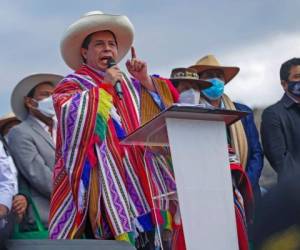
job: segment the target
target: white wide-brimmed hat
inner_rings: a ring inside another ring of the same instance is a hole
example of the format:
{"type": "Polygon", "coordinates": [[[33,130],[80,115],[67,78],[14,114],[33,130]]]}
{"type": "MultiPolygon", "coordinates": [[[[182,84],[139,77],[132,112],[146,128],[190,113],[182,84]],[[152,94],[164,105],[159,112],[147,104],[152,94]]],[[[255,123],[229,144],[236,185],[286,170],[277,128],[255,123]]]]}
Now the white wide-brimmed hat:
{"type": "Polygon", "coordinates": [[[122,15],[114,15],[102,13],[101,11],[93,11],[85,14],[78,20],[69,26],[64,35],[61,41],[60,47],[62,56],[66,64],[71,68],[75,70],[79,68],[83,64],[81,53],[80,53],[82,44],[86,37],[91,34],[98,31],[103,31],[108,30],[112,32],[115,36],[118,48],[118,56],[115,61],[118,62],[125,56],[132,45],[134,36],[134,28],[131,22],[126,16],[122,15]]]}
{"type": "Polygon", "coordinates": [[[30,91],[40,83],[49,82],[56,86],[58,82],[62,80],[63,76],[55,74],[47,73],[40,73],[38,74],[32,74],[26,77],[19,82],[15,87],[12,93],[11,98],[11,103],[12,111],[15,113],[16,117],[22,121],[25,120],[28,114],[28,111],[24,103],[24,98],[28,95],[30,91]]]}

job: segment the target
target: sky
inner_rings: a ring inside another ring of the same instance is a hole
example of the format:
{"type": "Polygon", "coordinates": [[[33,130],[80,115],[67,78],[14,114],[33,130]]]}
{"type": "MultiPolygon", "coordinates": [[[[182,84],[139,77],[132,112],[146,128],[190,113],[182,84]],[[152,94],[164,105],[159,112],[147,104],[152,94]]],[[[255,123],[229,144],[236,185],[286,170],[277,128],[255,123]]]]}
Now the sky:
{"type": "MultiPolygon", "coordinates": [[[[15,85],[23,78],[32,73],[53,73],[65,75],[72,71],[65,64],[61,57],[59,47],[60,41],[67,27],[88,11],[99,10],[105,13],[127,15],[135,27],[135,33],[134,44],[139,58],[147,62],[149,73],[169,77],[172,68],[192,66],[198,59],[208,54],[214,54],[221,64],[225,66],[240,66],[240,73],[225,87],[225,91],[232,99],[246,104],[253,108],[267,106],[279,100],[283,93],[279,78],[279,70],[282,63],[290,58],[300,56],[299,0],[208,0],[181,1],[175,0],[153,0],[149,1],[119,0],[100,1],[92,0],[14,0],[0,0],[0,19],[1,44],[0,73],[1,78],[0,89],[0,116],[10,111],[10,95],[15,85]]],[[[124,60],[120,66],[125,70],[124,60]]]]}

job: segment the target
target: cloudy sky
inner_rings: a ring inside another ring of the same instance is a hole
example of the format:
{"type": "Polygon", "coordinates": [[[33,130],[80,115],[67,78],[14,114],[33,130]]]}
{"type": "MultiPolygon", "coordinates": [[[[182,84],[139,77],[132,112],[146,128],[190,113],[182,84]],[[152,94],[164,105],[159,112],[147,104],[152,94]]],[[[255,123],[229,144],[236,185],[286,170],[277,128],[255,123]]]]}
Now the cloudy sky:
{"type": "Polygon", "coordinates": [[[169,76],[171,69],[175,67],[190,66],[198,59],[207,54],[214,54],[222,64],[238,66],[241,68],[240,74],[226,86],[226,91],[233,99],[247,104],[253,107],[269,105],[279,99],[282,94],[279,79],[279,70],[281,63],[290,58],[300,56],[300,39],[299,18],[300,0],[211,0],[207,1],[201,0],[188,1],[168,0],[135,1],[131,0],[71,0],[1,0],[0,7],[1,56],[0,63],[1,82],[0,87],[0,116],[10,110],[10,95],[13,88],[23,77],[36,72],[51,72],[65,75],[70,71],[61,58],[59,50],[59,42],[66,28],[84,13],[93,10],[100,10],[107,13],[127,15],[135,26],[135,46],[139,57],[148,62],[149,72],[169,76]]]}

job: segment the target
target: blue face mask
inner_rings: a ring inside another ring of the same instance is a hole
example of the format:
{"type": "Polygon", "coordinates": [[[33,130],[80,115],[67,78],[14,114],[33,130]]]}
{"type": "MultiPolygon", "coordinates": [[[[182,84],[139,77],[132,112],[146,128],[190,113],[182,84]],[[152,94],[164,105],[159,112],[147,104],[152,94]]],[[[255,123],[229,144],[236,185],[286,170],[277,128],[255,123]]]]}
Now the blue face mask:
{"type": "Polygon", "coordinates": [[[298,97],[300,97],[300,81],[289,81],[288,84],[288,91],[292,94],[298,97]]]}
{"type": "Polygon", "coordinates": [[[224,91],[224,81],[223,81],[218,78],[211,78],[213,79],[209,79],[205,80],[208,81],[212,83],[212,86],[208,88],[203,90],[202,92],[208,99],[212,100],[216,100],[220,98],[223,95],[224,91]]]}

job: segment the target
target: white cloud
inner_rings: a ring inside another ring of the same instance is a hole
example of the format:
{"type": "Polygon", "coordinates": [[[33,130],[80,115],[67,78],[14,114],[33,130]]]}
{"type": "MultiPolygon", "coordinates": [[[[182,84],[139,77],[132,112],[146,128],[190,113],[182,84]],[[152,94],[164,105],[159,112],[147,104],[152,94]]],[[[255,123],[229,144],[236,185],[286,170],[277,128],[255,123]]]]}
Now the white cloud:
{"type": "MultiPolygon", "coordinates": [[[[266,38],[261,40],[256,43],[241,45],[235,50],[232,48],[226,51],[221,54],[215,55],[223,66],[236,66],[240,67],[240,72],[225,88],[225,92],[234,100],[244,103],[252,107],[264,107],[273,103],[280,99],[283,93],[280,83],[279,74],[279,70],[282,63],[291,58],[300,56],[300,33],[293,33],[289,34],[284,34],[266,38]]],[[[153,67],[152,72],[155,72],[164,76],[169,76],[172,68],[179,67],[185,67],[189,66],[198,59],[192,58],[181,58],[173,62],[164,66],[153,67]]],[[[199,58],[205,55],[204,54],[197,57],[199,58]]],[[[207,54],[212,53],[210,50],[207,54]]]]}
{"type": "Polygon", "coordinates": [[[279,72],[281,64],[291,58],[300,56],[300,33],[293,33],[291,34],[287,34],[275,36],[262,41],[256,44],[249,45],[236,51],[232,51],[224,56],[224,62],[229,65],[235,65],[240,66],[241,70],[237,77],[230,82],[226,88],[227,93],[235,100],[240,101],[249,105],[263,107],[271,104],[279,100],[283,93],[280,83],[279,72]]]}

